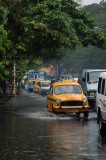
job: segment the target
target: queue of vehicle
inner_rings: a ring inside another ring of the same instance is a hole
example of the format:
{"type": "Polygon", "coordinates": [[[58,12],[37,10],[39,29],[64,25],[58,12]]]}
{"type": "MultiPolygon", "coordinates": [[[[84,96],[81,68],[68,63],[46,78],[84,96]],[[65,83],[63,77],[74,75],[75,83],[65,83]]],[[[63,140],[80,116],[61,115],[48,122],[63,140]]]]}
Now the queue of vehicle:
{"type": "Polygon", "coordinates": [[[97,116],[97,122],[99,125],[100,133],[106,132],[106,70],[100,69],[102,70],[92,69],[86,69],[88,70],[84,70],[82,76],[81,75],[79,79],[78,77],[78,81],[71,80],[57,79],[53,79],[52,81],[48,80],[41,79],[39,80],[35,80],[30,84],[29,82],[29,86],[33,84],[33,92],[35,92],[41,95],[47,94],[47,107],[48,111],[55,113],[76,113],[77,115],[81,115],[79,114],[82,113],[84,114],[84,118],[88,118],[89,114],[89,107],[91,107],[96,108],[97,116]],[[69,91],[65,91],[68,87],[69,91]]]}

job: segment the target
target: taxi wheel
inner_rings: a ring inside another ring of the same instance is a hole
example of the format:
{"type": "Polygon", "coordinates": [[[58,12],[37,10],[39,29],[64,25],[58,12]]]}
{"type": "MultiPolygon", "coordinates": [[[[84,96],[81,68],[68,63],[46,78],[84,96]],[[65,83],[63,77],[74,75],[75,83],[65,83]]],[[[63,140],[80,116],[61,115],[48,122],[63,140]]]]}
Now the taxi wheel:
{"type": "Polygon", "coordinates": [[[39,95],[41,95],[41,91],[40,90],[38,91],[39,95]]]}
{"type": "Polygon", "coordinates": [[[42,91],[40,89],[39,94],[40,95],[42,96],[42,91]]]}
{"type": "Polygon", "coordinates": [[[84,113],[84,119],[88,119],[89,113],[90,112],[86,111],[82,113],[84,113]]]}
{"type": "Polygon", "coordinates": [[[48,110],[48,105],[46,105],[46,106],[48,110]]]}
{"type": "Polygon", "coordinates": [[[40,91],[40,95],[43,95],[42,92],[43,91],[40,91]]]}
{"type": "Polygon", "coordinates": [[[76,114],[79,118],[80,116],[80,112],[77,112],[76,114]]]}
{"type": "Polygon", "coordinates": [[[56,113],[55,112],[53,108],[53,103],[52,105],[52,113],[56,113]]]}

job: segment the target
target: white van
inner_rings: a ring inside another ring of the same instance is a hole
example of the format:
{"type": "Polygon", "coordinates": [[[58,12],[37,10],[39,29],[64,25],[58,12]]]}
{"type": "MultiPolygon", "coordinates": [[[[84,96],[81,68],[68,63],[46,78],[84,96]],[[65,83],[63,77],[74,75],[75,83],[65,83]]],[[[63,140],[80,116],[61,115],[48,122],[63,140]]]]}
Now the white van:
{"type": "Polygon", "coordinates": [[[39,84],[38,93],[41,95],[48,94],[49,93],[49,89],[51,84],[51,81],[47,80],[43,80],[45,81],[40,81],[39,84]]]}
{"type": "Polygon", "coordinates": [[[102,72],[104,73],[101,73],[99,77],[98,88],[96,98],[96,105],[97,117],[97,121],[99,125],[100,132],[102,133],[106,131],[106,72],[102,72]]]}
{"type": "Polygon", "coordinates": [[[88,99],[88,100],[90,107],[95,108],[95,101],[96,95],[98,84],[99,77],[101,73],[106,72],[106,69],[83,69],[83,73],[82,73],[80,77],[79,75],[78,83],[80,83],[80,85],[81,85],[84,92],[88,99]]]}

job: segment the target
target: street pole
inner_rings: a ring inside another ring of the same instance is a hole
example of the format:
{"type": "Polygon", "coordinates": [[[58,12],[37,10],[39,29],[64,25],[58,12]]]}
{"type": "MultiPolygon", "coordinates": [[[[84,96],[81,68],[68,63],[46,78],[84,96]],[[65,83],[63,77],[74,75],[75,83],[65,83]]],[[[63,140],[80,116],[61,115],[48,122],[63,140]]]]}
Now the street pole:
{"type": "Polygon", "coordinates": [[[14,77],[13,90],[13,94],[16,95],[16,67],[15,58],[14,61],[14,77]]]}

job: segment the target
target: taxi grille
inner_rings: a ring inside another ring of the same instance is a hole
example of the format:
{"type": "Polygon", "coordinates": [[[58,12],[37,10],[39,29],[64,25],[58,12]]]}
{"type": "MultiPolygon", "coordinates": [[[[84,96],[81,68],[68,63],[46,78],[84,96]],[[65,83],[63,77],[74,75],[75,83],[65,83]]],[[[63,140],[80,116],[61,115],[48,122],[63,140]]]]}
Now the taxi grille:
{"type": "Polygon", "coordinates": [[[81,101],[64,101],[59,104],[62,106],[83,106],[83,102],[81,101]]]}

